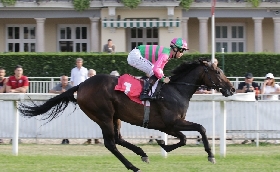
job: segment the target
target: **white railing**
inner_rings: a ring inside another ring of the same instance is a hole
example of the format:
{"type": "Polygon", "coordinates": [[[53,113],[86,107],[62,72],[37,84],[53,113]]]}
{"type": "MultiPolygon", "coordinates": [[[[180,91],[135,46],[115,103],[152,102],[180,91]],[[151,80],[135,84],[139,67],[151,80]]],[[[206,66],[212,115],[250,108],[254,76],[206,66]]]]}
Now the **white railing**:
{"type": "MultiPolygon", "coordinates": [[[[60,77],[29,77],[30,83],[28,92],[31,93],[48,93],[50,89],[52,89],[55,85],[59,83],[59,81],[60,77]]],[[[231,82],[234,86],[235,89],[237,89],[240,82],[244,82],[244,77],[228,77],[231,82]]],[[[254,82],[258,83],[261,87],[262,87],[264,79],[266,78],[262,77],[254,77],[254,82]]],[[[280,81],[280,77],[275,77],[276,81],[280,81]]]]}

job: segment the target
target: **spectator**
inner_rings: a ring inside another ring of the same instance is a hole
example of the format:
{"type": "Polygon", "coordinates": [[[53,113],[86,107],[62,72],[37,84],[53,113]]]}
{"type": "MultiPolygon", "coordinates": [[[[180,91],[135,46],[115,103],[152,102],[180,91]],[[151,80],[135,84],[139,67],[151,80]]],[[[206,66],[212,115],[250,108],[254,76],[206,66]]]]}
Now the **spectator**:
{"type": "Polygon", "coordinates": [[[89,69],[88,72],[88,78],[89,78],[96,75],[96,71],[93,69],[89,69]]]}
{"type": "MultiPolygon", "coordinates": [[[[5,93],[5,91],[7,80],[5,77],[5,69],[0,67],[0,93],[5,93]]],[[[0,144],[4,142],[2,141],[4,140],[0,139],[0,144]]]]}
{"type": "MultiPolygon", "coordinates": [[[[92,77],[96,75],[96,71],[93,69],[89,69],[88,72],[88,78],[92,77]]],[[[86,144],[85,145],[91,144],[92,140],[93,139],[87,139],[87,141],[82,144],[86,144]]],[[[99,144],[102,143],[98,140],[100,139],[94,139],[95,144],[99,144]]]]}
{"type": "Polygon", "coordinates": [[[72,88],[71,84],[69,84],[68,76],[66,76],[64,75],[60,77],[60,83],[58,84],[49,91],[49,93],[51,93],[60,94],[66,91],[71,88],[72,88]]]}
{"type": "Polygon", "coordinates": [[[83,59],[81,58],[77,58],[76,61],[76,67],[71,70],[71,84],[72,86],[76,86],[79,85],[79,84],[87,79],[88,72],[87,68],[86,68],[82,66],[83,64],[83,59]]]}
{"type": "Polygon", "coordinates": [[[237,93],[241,93],[254,92],[254,89],[255,91],[258,86],[259,90],[258,88],[258,94],[260,90],[260,86],[255,82],[253,82],[254,78],[253,79],[253,74],[251,73],[246,73],[245,78],[245,82],[241,82],[238,86],[238,89],[236,91],[237,93]]]}
{"type": "MultiPolygon", "coordinates": [[[[238,85],[238,89],[235,91],[238,93],[244,93],[257,91],[259,95],[260,92],[260,88],[259,90],[260,86],[255,82],[253,82],[254,78],[253,79],[253,74],[251,73],[246,73],[245,76],[245,82],[242,82],[238,85]],[[258,90],[255,89],[258,88],[258,90]]],[[[245,140],[241,143],[244,144],[245,144],[249,142],[248,140],[245,140]]],[[[255,140],[251,140],[252,144],[254,141],[255,140]]],[[[257,100],[257,97],[256,98],[257,100]]]]}
{"type": "MultiPolygon", "coordinates": [[[[72,87],[69,83],[68,78],[69,77],[64,75],[60,77],[60,83],[58,84],[53,88],[48,92],[50,93],[60,94],[66,91],[72,87]]],[[[63,139],[61,144],[68,144],[70,143],[68,139],[63,139]]]]}
{"type": "MultiPolygon", "coordinates": [[[[29,81],[27,77],[23,75],[23,69],[21,65],[17,65],[15,68],[14,73],[14,75],[9,77],[7,82],[6,85],[6,93],[26,93],[28,89],[29,85],[29,81]]],[[[19,139],[18,143],[21,143],[21,140],[19,139]]],[[[12,138],[10,141],[10,145],[12,142],[12,138]]]]}
{"type": "Polygon", "coordinates": [[[108,43],[104,45],[103,50],[103,52],[112,53],[116,52],[115,51],[115,46],[110,38],[109,40],[108,38],[108,43]]]}
{"type": "Polygon", "coordinates": [[[14,71],[15,75],[9,77],[8,81],[6,85],[6,92],[9,93],[26,93],[28,89],[29,85],[29,81],[27,77],[23,75],[23,70],[22,66],[18,65],[17,65],[14,71]]]}
{"type": "Polygon", "coordinates": [[[5,70],[5,69],[0,67],[0,93],[5,93],[6,86],[7,80],[7,78],[5,78],[5,73],[6,75],[5,70]]]}
{"type": "Polygon", "coordinates": [[[194,94],[212,94],[212,91],[207,89],[206,87],[202,86],[201,87],[200,86],[194,94]]]}
{"type": "MultiPolygon", "coordinates": [[[[261,94],[280,94],[280,87],[279,85],[275,83],[275,81],[274,77],[272,73],[268,73],[267,75],[266,73],[266,80],[265,78],[263,86],[261,90],[261,94]]],[[[278,100],[278,95],[264,95],[263,98],[263,100],[278,100]]]]}

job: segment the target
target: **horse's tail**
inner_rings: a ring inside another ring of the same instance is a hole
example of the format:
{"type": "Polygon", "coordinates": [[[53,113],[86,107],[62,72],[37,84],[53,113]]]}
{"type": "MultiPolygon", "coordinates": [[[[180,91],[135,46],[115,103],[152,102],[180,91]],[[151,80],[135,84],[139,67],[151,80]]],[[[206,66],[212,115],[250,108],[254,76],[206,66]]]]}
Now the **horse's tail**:
{"type": "Polygon", "coordinates": [[[31,105],[29,105],[21,103],[18,108],[21,113],[22,116],[27,117],[32,117],[40,115],[44,115],[43,120],[49,120],[46,122],[49,122],[54,119],[61,115],[70,102],[74,103],[76,106],[76,100],[74,96],[74,92],[75,92],[79,89],[79,85],[77,86],[75,86],[65,92],[54,97],[48,100],[44,103],[40,105],[36,105],[32,100],[31,105]]]}

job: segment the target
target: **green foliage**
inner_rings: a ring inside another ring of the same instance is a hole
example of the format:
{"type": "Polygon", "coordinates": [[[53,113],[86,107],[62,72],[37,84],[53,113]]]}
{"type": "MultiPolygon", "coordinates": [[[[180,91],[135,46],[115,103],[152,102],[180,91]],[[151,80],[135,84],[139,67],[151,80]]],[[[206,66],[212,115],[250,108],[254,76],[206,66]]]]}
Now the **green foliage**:
{"type": "Polygon", "coordinates": [[[15,5],[16,1],[17,0],[0,0],[1,3],[5,6],[10,6],[15,5]]]}
{"type": "MultiPolygon", "coordinates": [[[[15,66],[19,64],[23,66],[25,75],[32,77],[56,77],[64,74],[70,76],[70,72],[73,67],[75,67],[75,62],[76,58],[81,57],[84,59],[84,66],[89,69],[95,69],[99,73],[109,74],[112,70],[116,70],[121,74],[128,73],[137,76],[141,76],[145,74],[127,64],[127,54],[121,53],[112,54],[102,53],[2,53],[0,56],[0,62],[6,62],[1,64],[7,71],[7,75],[12,75],[15,66]]],[[[239,76],[243,77],[246,72],[251,72],[255,76],[265,76],[265,74],[271,72],[276,76],[280,76],[280,72],[279,68],[280,64],[280,54],[270,54],[238,53],[234,53],[230,54],[224,54],[224,69],[226,76],[239,76]]],[[[164,73],[168,76],[172,74],[171,72],[175,67],[179,65],[184,61],[191,61],[203,57],[211,58],[211,54],[185,54],[181,59],[173,59],[168,62],[164,69],[164,73]]],[[[218,59],[220,68],[222,68],[222,54],[216,54],[216,58],[218,59]]]]}
{"type": "Polygon", "coordinates": [[[251,3],[254,8],[255,6],[255,8],[259,6],[260,2],[260,0],[249,0],[247,1],[251,3]]]}
{"type": "Polygon", "coordinates": [[[78,11],[83,11],[89,8],[90,6],[90,0],[73,0],[72,2],[75,10],[78,11]]]}
{"type": "Polygon", "coordinates": [[[132,9],[137,7],[142,1],[143,0],[121,0],[121,1],[124,5],[124,6],[132,9]]]}
{"type": "Polygon", "coordinates": [[[188,10],[193,2],[193,0],[181,0],[180,5],[181,7],[187,10],[188,10]]]}

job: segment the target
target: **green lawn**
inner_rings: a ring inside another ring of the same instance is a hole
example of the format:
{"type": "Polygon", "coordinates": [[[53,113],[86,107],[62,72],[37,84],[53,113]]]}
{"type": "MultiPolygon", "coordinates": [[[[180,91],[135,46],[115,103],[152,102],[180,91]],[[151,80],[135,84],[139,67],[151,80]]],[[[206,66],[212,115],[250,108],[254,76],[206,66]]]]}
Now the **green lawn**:
{"type": "MultiPolygon", "coordinates": [[[[139,145],[149,156],[150,160],[150,164],[147,164],[141,161],[140,157],[122,147],[118,146],[119,150],[123,153],[125,157],[143,172],[160,172],[164,171],[173,172],[202,172],[200,171],[214,172],[276,172],[280,171],[280,145],[275,145],[263,144],[258,148],[253,145],[231,145],[227,147],[227,157],[222,159],[219,155],[219,146],[216,150],[216,162],[215,166],[207,161],[207,155],[202,146],[188,145],[169,153],[167,158],[163,158],[160,153],[160,147],[156,145],[139,145]]],[[[12,156],[12,145],[0,145],[0,172],[11,172],[15,171],[20,172],[46,172],[50,171],[73,172],[110,172],[108,171],[120,172],[127,171],[126,169],[117,158],[112,155],[103,145],[90,145],[86,146],[82,145],[49,145],[23,144],[19,146],[19,156],[12,156]]]]}

